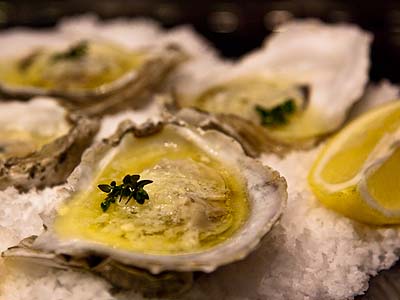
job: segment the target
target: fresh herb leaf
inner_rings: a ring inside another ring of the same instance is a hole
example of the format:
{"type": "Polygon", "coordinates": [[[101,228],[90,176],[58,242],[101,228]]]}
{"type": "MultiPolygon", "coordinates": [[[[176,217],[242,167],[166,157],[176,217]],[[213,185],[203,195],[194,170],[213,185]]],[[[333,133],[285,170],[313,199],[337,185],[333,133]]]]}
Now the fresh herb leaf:
{"type": "Polygon", "coordinates": [[[271,109],[266,109],[261,106],[257,105],[255,107],[256,112],[259,114],[261,121],[262,126],[270,127],[277,126],[286,124],[288,121],[288,116],[293,114],[296,110],[296,105],[293,99],[287,99],[285,102],[271,109]]]}
{"type": "Polygon", "coordinates": [[[101,204],[101,208],[105,213],[112,203],[116,203],[117,199],[119,203],[124,198],[128,198],[125,204],[128,204],[132,197],[139,204],[144,204],[145,201],[149,199],[149,195],[144,189],[143,187],[153,182],[152,180],[139,180],[141,175],[126,175],[123,179],[122,184],[118,185],[117,186],[116,181],[113,181],[109,184],[111,185],[103,184],[98,185],[98,188],[103,192],[107,193],[107,197],[103,201],[101,204]]]}
{"type": "Polygon", "coordinates": [[[149,199],[149,197],[147,193],[143,188],[139,188],[134,195],[134,197],[139,204],[143,204],[145,201],[145,200],[149,199]]]}
{"type": "Polygon", "coordinates": [[[65,60],[78,59],[82,57],[87,54],[88,50],[88,42],[84,40],[80,41],[75,44],[70,46],[67,50],[63,51],[64,52],[55,53],[52,57],[53,62],[56,62],[61,60],[65,60]]]}
{"type": "Polygon", "coordinates": [[[111,204],[114,203],[115,203],[115,198],[108,196],[107,196],[105,200],[101,203],[101,207],[103,211],[103,212],[107,211],[111,204]]]}
{"type": "Polygon", "coordinates": [[[137,187],[139,188],[143,188],[144,186],[153,182],[154,181],[148,180],[141,180],[141,181],[137,183],[137,187]]]}
{"type": "Polygon", "coordinates": [[[112,190],[111,186],[105,184],[102,184],[98,185],[98,188],[102,191],[106,193],[112,192],[110,191],[112,190]]]}

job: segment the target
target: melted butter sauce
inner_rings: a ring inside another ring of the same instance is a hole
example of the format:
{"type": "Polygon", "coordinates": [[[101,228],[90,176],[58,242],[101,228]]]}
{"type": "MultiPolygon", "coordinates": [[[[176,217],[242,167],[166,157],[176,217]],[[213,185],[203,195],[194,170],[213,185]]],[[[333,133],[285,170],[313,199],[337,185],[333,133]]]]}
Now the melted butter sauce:
{"type": "Polygon", "coordinates": [[[162,134],[136,139],[129,135],[124,138],[121,149],[105,167],[100,171],[87,191],[77,194],[61,208],[55,223],[55,229],[60,236],[66,238],[78,238],[98,242],[115,248],[155,254],[178,254],[195,252],[207,249],[226,240],[234,234],[246,220],[248,215],[248,203],[244,185],[233,171],[210,157],[188,141],[177,135],[169,128],[165,128],[162,134]],[[142,179],[149,179],[155,182],[145,187],[151,198],[141,205],[132,200],[126,206],[124,200],[121,205],[113,204],[104,214],[99,206],[106,196],[96,186],[101,183],[109,183],[116,179],[118,185],[126,174],[142,174],[142,179]],[[200,186],[200,194],[209,192],[211,186],[217,190],[218,197],[203,200],[194,195],[193,201],[186,201],[182,190],[190,190],[191,186],[200,186]],[[174,169],[174,164],[187,162],[188,169],[205,170],[198,180],[192,181],[189,174],[185,177],[186,168],[178,167],[174,169]],[[173,169],[167,178],[161,179],[144,177],[144,175],[157,174],[159,168],[166,164],[173,169]],[[201,210],[203,206],[211,208],[210,216],[201,210]],[[211,217],[200,222],[205,215],[211,217]],[[187,187],[183,183],[186,180],[190,183],[187,187]],[[201,216],[195,223],[196,215],[201,216]],[[222,190],[224,198],[220,200],[222,190]]]}
{"type": "MultiPolygon", "coordinates": [[[[221,85],[210,88],[201,94],[195,101],[194,106],[203,110],[215,113],[219,113],[232,114],[256,123],[261,124],[260,116],[256,113],[255,106],[259,105],[264,108],[269,109],[281,104],[286,100],[291,99],[295,101],[297,107],[302,107],[305,100],[298,86],[285,82],[273,81],[273,82],[259,76],[251,76],[238,78],[221,85]]],[[[289,122],[283,125],[272,127],[267,127],[270,135],[280,140],[288,142],[304,142],[313,137],[325,133],[326,121],[320,118],[320,113],[316,108],[308,107],[304,111],[302,108],[289,117],[289,122]]]]}
{"type": "Polygon", "coordinates": [[[139,68],[145,59],[145,53],[132,52],[115,45],[107,44],[89,43],[89,48],[88,52],[84,57],[77,59],[72,59],[55,62],[52,59],[53,52],[49,50],[36,50],[38,54],[30,66],[24,69],[19,68],[22,58],[4,60],[0,62],[0,80],[13,87],[27,87],[27,86],[51,89],[75,89],[82,90],[95,88],[118,79],[126,73],[139,68]]]}
{"type": "Polygon", "coordinates": [[[296,106],[301,107],[303,101],[301,92],[297,86],[289,83],[268,80],[259,76],[253,76],[243,77],[232,80],[224,84],[210,88],[201,94],[195,101],[195,107],[211,112],[217,113],[234,114],[251,121],[261,120],[254,107],[258,105],[266,109],[270,109],[277,106],[290,99],[295,100],[296,106]]]}

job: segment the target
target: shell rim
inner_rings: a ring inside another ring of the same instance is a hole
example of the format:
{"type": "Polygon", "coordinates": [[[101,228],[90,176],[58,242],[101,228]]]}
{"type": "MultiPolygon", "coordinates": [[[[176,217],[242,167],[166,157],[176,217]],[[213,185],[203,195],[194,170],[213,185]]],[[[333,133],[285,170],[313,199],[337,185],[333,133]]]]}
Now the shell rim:
{"type": "MultiPolygon", "coordinates": [[[[24,156],[13,156],[3,159],[0,158],[0,171],[4,172],[0,175],[0,179],[9,178],[10,182],[15,182],[11,185],[19,190],[23,191],[31,189],[33,183],[33,186],[37,187],[37,183],[34,183],[34,178],[29,175],[30,170],[36,166],[28,162],[36,155],[39,155],[48,148],[55,148],[56,150],[52,151],[51,154],[56,153],[58,149],[57,145],[64,140],[69,144],[68,148],[80,138],[73,132],[86,125],[88,130],[92,132],[89,137],[92,141],[99,128],[99,122],[96,120],[72,111],[67,107],[61,103],[60,99],[49,97],[45,97],[37,96],[39,97],[34,97],[25,102],[16,100],[3,102],[2,105],[5,105],[15,103],[19,103],[25,106],[26,105],[31,103],[35,104],[41,101],[45,101],[46,105],[53,104],[62,109],[64,114],[62,118],[66,123],[68,127],[66,132],[54,138],[49,142],[44,144],[34,151],[24,156]],[[24,165],[26,162],[30,167],[21,174],[25,179],[21,180],[23,185],[17,182],[21,179],[21,175],[12,170],[15,165],[24,165]],[[28,185],[27,189],[24,185],[28,185]]],[[[50,186],[55,184],[47,184],[46,182],[45,186],[50,186]]],[[[67,176],[65,176],[63,181],[67,181],[67,176]]],[[[1,184],[0,186],[0,192],[2,189],[1,184]]],[[[68,174],[71,175],[72,171],[68,174]]]]}
{"type": "MultiPolygon", "coordinates": [[[[280,217],[286,205],[287,197],[287,187],[286,180],[275,171],[268,167],[262,165],[260,161],[251,158],[246,155],[238,142],[222,133],[215,130],[209,130],[205,131],[197,128],[190,128],[185,124],[179,123],[158,123],[155,127],[162,127],[172,125],[184,130],[189,130],[196,135],[202,137],[208,134],[213,135],[221,141],[231,143],[231,147],[237,154],[243,158],[242,162],[254,172],[262,170],[262,180],[269,179],[263,183],[268,187],[274,186],[274,201],[269,208],[275,211],[255,228],[249,224],[250,218],[258,217],[254,208],[257,208],[257,198],[249,192],[248,182],[246,182],[250,206],[249,216],[245,223],[227,240],[207,250],[190,253],[167,255],[148,254],[120,249],[115,249],[101,243],[79,239],[58,239],[56,233],[50,230],[41,236],[50,239],[52,246],[46,247],[40,236],[34,243],[34,248],[39,249],[45,248],[58,254],[70,254],[79,256],[87,253],[91,253],[113,257],[113,259],[128,265],[132,265],[149,270],[153,275],[165,271],[177,271],[184,272],[201,271],[209,273],[221,266],[243,259],[254,250],[280,217]],[[240,242],[244,236],[245,241],[240,242]],[[62,252],[56,249],[63,249],[62,252]]],[[[118,132],[108,139],[86,151],[81,166],[77,167],[68,180],[71,185],[70,194],[63,200],[68,202],[73,192],[79,189],[79,177],[83,172],[87,172],[88,164],[97,150],[102,148],[104,152],[112,151],[113,144],[117,148],[124,136],[132,130],[136,137],[146,136],[159,131],[152,130],[149,134],[148,127],[138,128],[130,122],[120,124],[118,132]]],[[[260,202],[259,206],[263,206],[264,199],[258,199],[260,202]]]]}
{"type": "MultiPolygon", "coordinates": [[[[89,89],[74,89],[70,90],[54,89],[52,88],[48,89],[29,85],[13,87],[5,82],[0,82],[0,95],[9,98],[21,98],[46,97],[64,98],[74,102],[80,102],[84,99],[94,103],[99,99],[106,98],[122,91],[130,87],[134,81],[138,79],[140,74],[152,63],[163,57],[163,53],[167,53],[166,56],[173,55],[172,51],[184,56],[180,47],[175,44],[171,43],[149,54],[149,55],[137,69],[131,69],[119,77],[111,81],[89,89]]],[[[182,57],[181,59],[177,58],[177,61],[185,59],[182,57]]]]}

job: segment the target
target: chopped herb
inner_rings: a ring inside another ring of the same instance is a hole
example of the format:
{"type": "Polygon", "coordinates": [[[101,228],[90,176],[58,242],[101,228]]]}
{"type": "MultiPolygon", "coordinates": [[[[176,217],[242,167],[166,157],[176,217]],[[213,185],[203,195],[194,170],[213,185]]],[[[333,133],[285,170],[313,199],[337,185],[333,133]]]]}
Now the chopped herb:
{"type": "Polygon", "coordinates": [[[52,59],[54,62],[62,60],[65,60],[78,59],[84,56],[88,51],[88,42],[84,40],[83,40],[71,46],[66,50],[65,51],[56,53],[52,55],[52,59]]]}
{"type": "Polygon", "coordinates": [[[107,194],[106,198],[101,204],[101,208],[105,213],[112,203],[121,202],[122,198],[127,198],[125,204],[128,204],[131,199],[135,199],[138,204],[144,204],[145,200],[149,199],[148,193],[144,190],[144,186],[153,182],[154,181],[148,180],[139,180],[141,175],[126,175],[123,179],[123,183],[117,186],[115,181],[112,181],[109,185],[103,184],[98,185],[99,189],[107,194]]]}
{"type": "Polygon", "coordinates": [[[283,103],[271,109],[266,109],[258,105],[254,108],[259,115],[261,119],[261,124],[264,126],[270,127],[274,126],[283,125],[288,122],[288,116],[293,114],[296,110],[296,105],[293,99],[288,99],[283,103]]]}

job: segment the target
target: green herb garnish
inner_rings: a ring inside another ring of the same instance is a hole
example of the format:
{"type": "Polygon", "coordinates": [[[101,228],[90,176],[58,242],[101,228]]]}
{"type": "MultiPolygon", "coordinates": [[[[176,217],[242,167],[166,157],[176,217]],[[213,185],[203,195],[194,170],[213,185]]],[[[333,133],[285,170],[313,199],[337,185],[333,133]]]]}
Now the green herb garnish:
{"type": "Polygon", "coordinates": [[[112,203],[116,203],[117,199],[119,203],[124,198],[128,198],[124,204],[128,204],[131,199],[135,199],[138,204],[144,204],[145,200],[149,199],[148,193],[144,190],[144,186],[153,182],[152,180],[139,180],[141,175],[126,175],[123,179],[123,183],[117,186],[115,181],[111,181],[110,185],[104,184],[97,185],[99,189],[107,194],[107,196],[101,204],[102,212],[106,212],[112,203]]]}
{"type": "Polygon", "coordinates": [[[84,56],[88,51],[88,42],[84,40],[76,43],[77,44],[72,45],[66,50],[62,52],[56,53],[52,55],[52,59],[54,62],[62,60],[65,60],[78,59],[84,56]]]}
{"type": "Polygon", "coordinates": [[[259,115],[261,119],[261,124],[264,126],[270,127],[274,126],[283,125],[288,122],[288,116],[293,114],[296,110],[296,105],[293,99],[288,99],[283,103],[271,109],[266,109],[258,105],[254,108],[259,115]]]}

